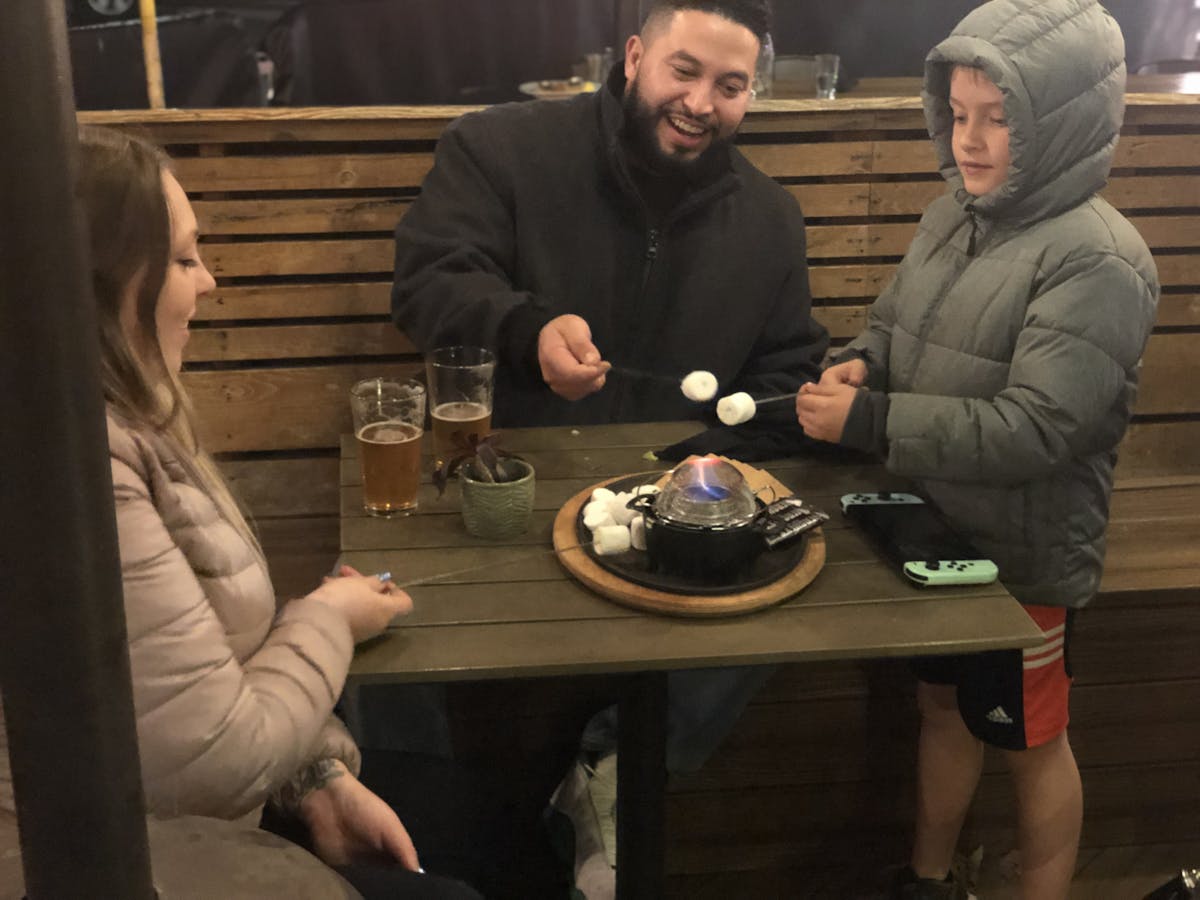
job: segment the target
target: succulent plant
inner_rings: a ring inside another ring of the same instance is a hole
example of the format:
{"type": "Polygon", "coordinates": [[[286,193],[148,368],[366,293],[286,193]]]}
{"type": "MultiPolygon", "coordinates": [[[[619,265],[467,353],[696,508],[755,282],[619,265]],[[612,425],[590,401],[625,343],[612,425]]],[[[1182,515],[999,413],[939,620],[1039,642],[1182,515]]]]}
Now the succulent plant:
{"type": "Polygon", "coordinates": [[[496,431],[481,437],[473,432],[464,436],[461,432],[455,432],[452,437],[456,452],[435,469],[432,477],[440,496],[444,493],[449,480],[461,471],[467,478],[486,483],[506,483],[516,481],[528,474],[527,464],[517,456],[499,448],[500,435],[496,431]]]}

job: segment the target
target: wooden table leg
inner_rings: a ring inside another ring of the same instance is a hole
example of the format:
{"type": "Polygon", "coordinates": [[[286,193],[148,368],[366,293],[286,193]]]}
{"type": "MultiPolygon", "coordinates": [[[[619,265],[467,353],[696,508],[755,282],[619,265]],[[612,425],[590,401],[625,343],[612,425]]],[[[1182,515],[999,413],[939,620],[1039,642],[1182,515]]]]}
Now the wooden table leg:
{"type": "Polygon", "coordinates": [[[664,884],[665,812],[664,810],[667,676],[666,672],[645,672],[634,676],[622,696],[619,707],[617,845],[617,900],[657,900],[663,896],[664,884]]]}

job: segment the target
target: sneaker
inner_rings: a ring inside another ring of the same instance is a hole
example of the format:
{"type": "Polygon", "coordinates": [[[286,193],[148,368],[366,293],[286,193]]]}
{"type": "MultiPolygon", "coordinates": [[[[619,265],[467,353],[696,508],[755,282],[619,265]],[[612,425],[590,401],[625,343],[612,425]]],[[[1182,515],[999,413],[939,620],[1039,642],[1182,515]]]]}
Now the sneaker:
{"type": "Polygon", "coordinates": [[[918,878],[911,866],[906,866],[897,873],[889,896],[890,900],[974,900],[974,898],[952,873],[942,880],[926,878],[918,878]]]}
{"type": "Polygon", "coordinates": [[[550,807],[569,819],[573,832],[573,857],[571,861],[577,893],[588,900],[613,900],[616,891],[615,872],[606,855],[600,820],[589,793],[590,771],[580,762],[576,762],[555,791],[550,801],[550,807]]]}

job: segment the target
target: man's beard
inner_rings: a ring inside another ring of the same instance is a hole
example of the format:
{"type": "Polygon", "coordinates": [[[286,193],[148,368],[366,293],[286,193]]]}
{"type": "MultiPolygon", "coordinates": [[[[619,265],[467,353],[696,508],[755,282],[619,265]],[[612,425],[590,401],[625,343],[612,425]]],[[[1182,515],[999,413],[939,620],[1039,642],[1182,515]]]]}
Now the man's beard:
{"type": "Polygon", "coordinates": [[[733,140],[732,136],[722,137],[714,130],[708,147],[694,157],[686,157],[666,152],[660,144],[657,134],[658,123],[667,115],[665,109],[653,109],[642,99],[636,78],[630,82],[622,101],[625,120],[625,136],[635,156],[652,171],[664,175],[679,175],[694,181],[706,174],[717,160],[724,158],[733,140]]]}

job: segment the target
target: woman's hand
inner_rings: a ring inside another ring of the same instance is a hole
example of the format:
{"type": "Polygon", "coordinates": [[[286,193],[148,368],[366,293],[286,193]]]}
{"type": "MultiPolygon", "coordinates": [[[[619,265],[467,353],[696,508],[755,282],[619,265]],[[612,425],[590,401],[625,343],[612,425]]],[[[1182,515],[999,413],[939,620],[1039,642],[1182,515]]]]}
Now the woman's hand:
{"type": "Polygon", "coordinates": [[[321,586],[308,595],[342,612],[350,628],[354,641],[358,643],[381,633],[396,616],[410,613],[412,609],[412,598],[389,580],[381,580],[376,576],[364,576],[349,566],[342,566],[337,578],[326,578],[321,586]]]}
{"type": "Polygon", "coordinates": [[[357,862],[397,862],[410,871],[421,872],[417,853],[409,835],[395,811],[351,774],[339,760],[325,785],[311,792],[300,801],[299,815],[309,830],[314,853],[329,866],[342,866],[357,862]]]}
{"type": "Polygon", "coordinates": [[[807,383],[802,385],[796,401],[797,419],[807,435],[813,438],[833,443],[840,442],[852,405],[859,388],[845,382],[826,385],[824,376],[820,384],[807,383]]]}
{"type": "Polygon", "coordinates": [[[868,372],[866,364],[861,358],[855,358],[845,362],[832,366],[823,372],[819,383],[821,387],[831,387],[844,384],[859,388],[866,383],[868,372]]]}

